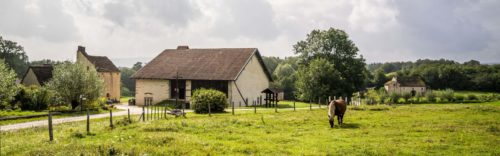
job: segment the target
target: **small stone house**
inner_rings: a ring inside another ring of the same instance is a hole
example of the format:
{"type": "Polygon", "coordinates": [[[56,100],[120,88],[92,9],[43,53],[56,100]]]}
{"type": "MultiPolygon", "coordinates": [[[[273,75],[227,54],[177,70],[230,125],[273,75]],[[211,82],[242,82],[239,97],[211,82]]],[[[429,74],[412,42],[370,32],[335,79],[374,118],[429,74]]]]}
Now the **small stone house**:
{"type": "Polygon", "coordinates": [[[37,66],[29,66],[29,67],[27,71],[24,75],[20,83],[26,86],[31,86],[33,85],[38,86],[42,86],[52,78],[53,66],[51,65],[41,65],[37,66]]]}
{"type": "Polygon", "coordinates": [[[417,77],[397,77],[395,76],[389,81],[385,83],[384,87],[388,94],[396,93],[397,94],[401,95],[406,93],[410,93],[412,96],[419,95],[424,95],[426,91],[426,85],[424,81],[421,78],[417,77]]]}
{"type": "Polygon", "coordinates": [[[252,101],[262,96],[261,91],[267,88],[272,80],[270,73],[267,70],[260,54],[257,48],[228,48],[206,49],[191,49],[187,46],[178,46],[177,49],[167,49],[162,52],[132,76],[136,81],[136,92],[135,96],[137,105],[144,105],[144,98],[148,92],[148,96],[153,97],[153,103],[157,103],[165,100],[174,99],[178,96],[182,101],[188,103],[193,92],[199,88],[209,88],[221,91],[228,97],[228,101],[234,102],[236,106],[245,105],[245,103],[251,105],[252,101]],[[175,88],[179,88],[177,92],[175,88]]]}
{"type": "Polygon", "coordinates": [[[105,56],[96,56],[88,55],[83,46],[78,46],[77,54],[77,58],[76,62],[84,65],[87,70],[96,70],[99,76],[104,82],[104,92],[103,96],[109,99],[118,100],[120,99],[121,76],[120,71],[113,63],[112,61],[105,56]]]}

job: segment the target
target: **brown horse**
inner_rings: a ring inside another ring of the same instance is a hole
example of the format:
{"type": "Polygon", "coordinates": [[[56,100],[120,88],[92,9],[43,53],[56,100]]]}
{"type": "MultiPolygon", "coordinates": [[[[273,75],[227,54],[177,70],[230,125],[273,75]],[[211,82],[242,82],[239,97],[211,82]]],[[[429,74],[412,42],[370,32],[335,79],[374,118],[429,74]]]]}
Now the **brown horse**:
{"type": "Polygon", "coordinates": [[[340,125],[342,125],[343,121],[343,117],[346,110],[346,104],[344,100],[340,99],[341,100],[335,100],[331,102],[330,101],[328,114],[329,120],[329,122],[332,129],[334,126],[334,116],[337,115],[338,119],[339,126],[340,125]]]}

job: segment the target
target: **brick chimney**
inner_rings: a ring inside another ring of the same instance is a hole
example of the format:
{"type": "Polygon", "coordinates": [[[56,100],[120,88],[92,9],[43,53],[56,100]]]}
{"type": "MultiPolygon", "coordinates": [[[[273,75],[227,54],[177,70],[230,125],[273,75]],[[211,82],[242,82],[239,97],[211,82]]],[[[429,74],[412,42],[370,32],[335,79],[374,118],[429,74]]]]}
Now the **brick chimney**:
{"type": "Polygon", "coordinates": [[[189,46],[185,45],[179,45],[177,48],[177,50],[185,50],[189,49],[189,46]]]}
{"type": "Polygon", "coordinates": [[[85,52],[85,47],[83,46],[78,46],[77,52],[85,52]]]}

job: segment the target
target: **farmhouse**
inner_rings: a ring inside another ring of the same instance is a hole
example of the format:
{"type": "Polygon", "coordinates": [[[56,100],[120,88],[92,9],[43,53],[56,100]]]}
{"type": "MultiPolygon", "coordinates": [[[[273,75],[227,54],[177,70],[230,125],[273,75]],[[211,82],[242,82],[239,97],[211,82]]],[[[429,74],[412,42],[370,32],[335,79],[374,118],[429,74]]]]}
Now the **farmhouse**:
{"type": "Polygon", "coordinates": [[[384,86],[386,91],[390,94],[395,93],[400,95],[402,94],[409,93],[413,96],[417,95],[423,95],[426,91],[426,86],[424,81],[418,77],[400,77],[394,76],[391,81],[386,82],[384,86]]]}
{"type": "Polygon", "coordinates": [[[104,56],[92,56],[87,54],[84,46],[78,46],[77,55],[77,63],[83,64],[87,70],[96,70],[99,76],[104,82],[104,96],[109,99],[118,100],[120,99],[120,89],[121,85],[120,78],[120,70],[115,66],[111,60],[104,56]]]}
{"type": "Polygon", "coordinates": [[[135,96],[137,105],[144,105],[144,98],[148,92],[148,96],[153,97],[153,103],[157,103],[165,100],[179,98],[188,104],[193,91],[200,88],[209,88],[216,89],[225,93],[229,101],[234,101],[236,106],[248,104],[262,96],[261,92],[267,88],[272,80],[270,73],[267,70],[257,48],[229,48],[207,49],[191,49],[187,46],[178,46],[177,49],[167,49],[162,52],[145,66],[134,74],[132,78],[136,79],[136,94],[135,96]],[[176,88],[179,88],[177,92],[176,88]]]}
{"type": "Polygon", "coordinates": [[[52,78],[53,65],[40,65],[38,66],[30,66],[27,71],[24,75],[20,83],[26,86],[31,86],[33,85],[38,86],[42,86],[52,78]]]}

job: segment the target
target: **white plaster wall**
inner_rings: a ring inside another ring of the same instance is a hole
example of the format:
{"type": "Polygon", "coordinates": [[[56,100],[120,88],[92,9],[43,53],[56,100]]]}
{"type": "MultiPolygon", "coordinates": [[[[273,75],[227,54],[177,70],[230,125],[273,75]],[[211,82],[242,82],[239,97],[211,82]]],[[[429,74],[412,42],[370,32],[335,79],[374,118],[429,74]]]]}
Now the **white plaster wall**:
{"type": "Polygon", "coordinates": [[[261,91],[269,87],[269,81],[263,69],[258,61],[257,57],[255,55],[251,57],[249,62],[242,71],[236,81],[229,82],[229,86],[228,92],[229,90],[231,95],[230,99],[235,102],[235,106],[238,107],[240,102],[244,107],[244,102],[236,86],[238,87],[240,91],[244,98],[248,98],[248,104],[251,105],[253,100],[257,100],[257,98],[261,96],[261,91]]]}
{"type": "Polygon", "coordinates": [[[150,92],[148,93],[153,93],[152,98],[153,96],[153,103],[155,104],[170,98],[170,89],[169,80],[164,80],[144,79],[136,79],[136,92],[135,96],[136,100],[136,105],[144,105],[144,94],[150,92]]]}

